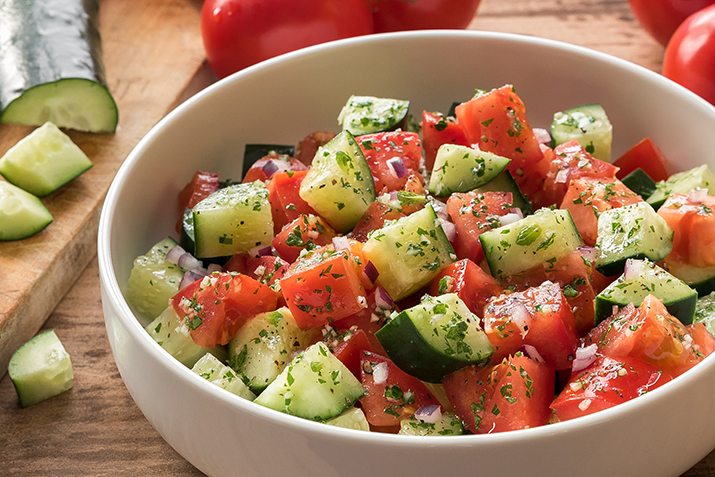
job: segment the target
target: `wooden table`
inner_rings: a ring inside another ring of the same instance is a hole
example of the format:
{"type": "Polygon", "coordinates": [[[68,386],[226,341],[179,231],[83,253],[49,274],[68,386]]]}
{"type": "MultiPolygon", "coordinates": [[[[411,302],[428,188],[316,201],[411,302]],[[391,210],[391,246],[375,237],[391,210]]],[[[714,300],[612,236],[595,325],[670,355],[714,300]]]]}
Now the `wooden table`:
{"type": "MultiPolygon", "coordinates": [[[[59,396],[26,409],[21,409],[11,382],[6,376],[0,380],[0,475],[42,476],[157,475],[187,476],[203,475],[175,452],[148,423],[130,397],[116,368],[106,336],[100,298],[97,259],[88,257],[89,264],[43,326],[57,330],[72,357],[75,374],[74,389],[59,396]]],[[[479,13],[469,28],[474,29],[520,33],[571,42],[615,55],[656,71],[660,71],[663,49],[642,31],[635,21],[626,0],[483,0],[479,13]]],[[[690,477],[715,475],[715,451],[683,475],[690,477]]],[[[203,65],[177,101],[212,81],[210,70],[203,65]]],[[[165,0],[171,8],[183,3],[198,4],[195,0],[165,0]]],[[[159,78],[144,78],[150,85],[159,78]]],[[[197,38],[198,23],[192,33],[197,38]]]]}

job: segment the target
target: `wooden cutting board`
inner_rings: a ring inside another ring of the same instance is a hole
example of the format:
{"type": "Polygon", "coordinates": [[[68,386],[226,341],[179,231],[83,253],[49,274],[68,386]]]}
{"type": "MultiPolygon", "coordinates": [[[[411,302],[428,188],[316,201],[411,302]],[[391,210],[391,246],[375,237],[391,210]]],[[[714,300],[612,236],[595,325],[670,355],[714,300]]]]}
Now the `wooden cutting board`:
{"type": "MultiPolygon", "coordinates": [[[[201,0],[100,0],[100,26],[108,84],[119,108],[119,124],[115,134],[95,134],[66,131],[95,164],[89,171],[42,200],[54,217],[54,222],[38,235],[21,241],[0,242],[0,378],[5,374],[12,353],[35,334],[96,253],[97,229],[102,203],[109,186],[120,165],[140,139],[167,113],[187,97],[187,92],[196,92],[216,79],[205,62],[200,32],[201,0]]],[[[29,127],[0,125],[0,156],[34,128],[29,127]]]]}

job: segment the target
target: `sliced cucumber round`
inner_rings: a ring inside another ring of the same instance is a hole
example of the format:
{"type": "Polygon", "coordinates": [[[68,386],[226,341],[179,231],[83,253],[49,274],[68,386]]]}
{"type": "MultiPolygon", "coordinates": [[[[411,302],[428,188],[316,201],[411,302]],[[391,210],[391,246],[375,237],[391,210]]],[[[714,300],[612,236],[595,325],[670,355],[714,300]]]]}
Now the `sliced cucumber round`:
{"type": "Polygon", "coordinates": [[[4,241],[19,240],[35,235],[49,225],[54,219],[39,198],[14,185],[4,181],[0,181],[0,240],[4,241]]]}

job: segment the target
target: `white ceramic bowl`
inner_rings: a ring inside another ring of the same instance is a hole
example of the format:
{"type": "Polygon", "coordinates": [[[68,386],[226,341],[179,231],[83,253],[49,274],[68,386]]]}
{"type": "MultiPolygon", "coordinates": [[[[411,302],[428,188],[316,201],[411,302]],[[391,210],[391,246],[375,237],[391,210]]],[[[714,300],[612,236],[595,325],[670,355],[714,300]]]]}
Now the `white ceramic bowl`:
{"type": "Polygon", "coordinates": [[[241,399],[215,387],[175,361],[150,338],[134,316],[122,293],[135,257],[172,232],[177,209],[177,193],[197,168],[219,172],[222,177],[240,178],[244,143],[295,144],[313,129],[338,130],[336,115],[351,93],[409,99],[416,114],[424,109],[446,111],[453,101],[469,99],[475,88],[488,89],[512,83],[525,103],[531,126],[548,126],[553,112],[580,104],[601,102],[614,125],[614,156],[649,135],[680,170],[706,162],[715,167],[712,138],[715,127],[715,108],[657,74],[621,60],[575,46],[528,37],[468,31],[393,33],[345,40],[292,53],[239,72],[191,98],[154,127],[125,161],[108,192],[99,227],[99,262],[104,312],[109,340],[120,372],[132,396],[151,424],[184,457],[207,475],[344,477],[374,475],[427,476],[441,475],[624,476],[673,476],[684,472],[715,447],[715,356],[654,392],[609,410],[565,423],[503,434],[429,438],[376,434],[331,427],[282,414],[241,399]]]}

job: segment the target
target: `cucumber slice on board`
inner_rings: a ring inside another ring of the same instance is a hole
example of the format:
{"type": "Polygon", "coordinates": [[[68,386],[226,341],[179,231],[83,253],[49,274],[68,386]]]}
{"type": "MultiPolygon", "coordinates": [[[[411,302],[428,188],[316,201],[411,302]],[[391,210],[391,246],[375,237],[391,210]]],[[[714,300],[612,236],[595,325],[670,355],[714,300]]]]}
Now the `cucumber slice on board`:
{"type": "Polygon", "coordinates": [[[20,400],[22,407],[27,407],[59,394],[71,388],[73,384],[73,370],[70,356],[53,330],[49,330],[36,336],[21,346],[11,357],[8,368],[8,373],[14,385],[20,400]]]}
{"type": "Polygon", "coordinates": [[[92,132],[114,132],[118,121],[118,108],[106,85],[100,34],[97,28],[99,16],[99,4],[97,0],[7,0],[0,3],[0,23],[2,30],[0,37],[0,58],[4,59],[0,67],[0,122],[40,126],[49,120],[61,127],[92,132]]]}
{"type": "Polygon", "coordinates": [[[596,158],[609,163],[611,159],[612,135],[612,126],[602,106],[596,103],[579,106],[554,114],[550,132],[554,140],[555,146],[574,140],[580,143],[590,155],[596,158]]]}
{"type": "Polygon", "coordinates": [[[64,133],[53,123],[47,122],[17,143],[0,158],[0,173],[10,182],[39,197],[47,196],[62,186],[91,168],[93,164],[83,151],[64,133]]]}
{"type": "Polygon", "coordinates": [[[54,219],[39,198],[12,184],[0,180],[0,241],[7,241],[23,239],[36,234],[49,225],[54,219]]]}

